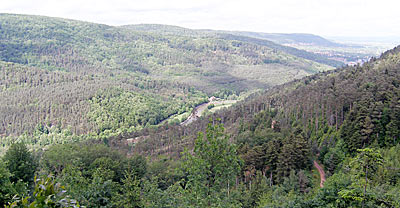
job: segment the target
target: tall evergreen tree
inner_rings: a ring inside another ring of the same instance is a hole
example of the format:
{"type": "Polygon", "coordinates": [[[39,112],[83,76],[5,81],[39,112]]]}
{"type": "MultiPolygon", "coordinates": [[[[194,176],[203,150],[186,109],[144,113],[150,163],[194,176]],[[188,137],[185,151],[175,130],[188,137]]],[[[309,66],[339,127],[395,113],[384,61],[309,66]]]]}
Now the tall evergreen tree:
{"type": "Polygon", "coordinates": [[[6,164],[6,166],[9,170],[11,174],[10,178],[11,182],[17,183],[20,179],[24,182],[32,182],[33,178],[37,165],[31,152],[29,152],[25,144],[21,143],[15,143],[10,146],[4,157],[4,160],[6,164]]]}

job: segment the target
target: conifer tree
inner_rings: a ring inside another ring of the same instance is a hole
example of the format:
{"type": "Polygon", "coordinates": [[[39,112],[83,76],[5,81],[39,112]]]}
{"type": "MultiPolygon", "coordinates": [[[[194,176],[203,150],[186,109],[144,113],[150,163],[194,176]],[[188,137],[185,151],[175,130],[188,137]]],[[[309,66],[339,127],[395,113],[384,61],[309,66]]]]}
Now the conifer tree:
{"type": "Polygon", "coordinates": [[[6,164],[6,166],[9,170],[11,174],[10,178],[11,182],[17,183],[20,179],[24,182],[31,182],[33,181],[33,177],[37,166],[33,156],[31,152],[29,152],[25,144],[21,143],[15,143],[10,146],[4,157],[4,160],[6,164]]]}

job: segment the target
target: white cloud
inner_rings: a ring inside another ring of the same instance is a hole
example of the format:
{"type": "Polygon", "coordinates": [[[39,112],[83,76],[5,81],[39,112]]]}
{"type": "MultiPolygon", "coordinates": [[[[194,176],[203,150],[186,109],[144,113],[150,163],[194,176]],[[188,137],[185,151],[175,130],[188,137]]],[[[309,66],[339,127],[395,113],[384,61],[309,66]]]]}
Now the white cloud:
{"type": "Polygon", "coordinates": [[[177,25],[192,28],[203,28],[233,30],[247,30],[265,32],[298,32],[332,36],[400,36],[400,27],[398,27],[400,2],[393,0],[336,0],[332,1],[320,0],[234,0],[227,1],[221,0],[6,0],[0,3],[0,12],[32,14],[61,17],[114,25],[146,23],[153,23],[177,25]]]}

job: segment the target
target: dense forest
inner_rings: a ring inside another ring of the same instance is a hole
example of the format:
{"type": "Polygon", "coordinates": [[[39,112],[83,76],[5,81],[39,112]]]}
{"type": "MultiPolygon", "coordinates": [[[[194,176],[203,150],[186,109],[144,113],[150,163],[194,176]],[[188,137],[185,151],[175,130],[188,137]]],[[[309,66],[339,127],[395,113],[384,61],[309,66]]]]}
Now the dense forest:
{"type": "Polygon", "coordinates": [[[187,31],[183,34],[163,34],[158,31],[145,31],[128,27],[114,27],[70,20],[33,16],[0,14],[0,118],[1,153],[0,160],[0,206],[11,207],[256,207],[400,207],[400,46],[390,50],[362,65],[341,67],[333,70],[328,66],[268,47],[263,40],[233,35],[193,35],[196,31],[187,31]],[[165,122],[171,116],[191,112],[195,106],[206,102],[210,96],[238,98],[241,94],[259,90],[229,107],[201,117],[186,126],[179,123],[184,119],[165,122]]]}
{"type": "Polygon", "coordinates": [[[93,137],[102,139],[125,132],[135,132],[143,128],[158,125],[165,120],[178,123],[182,120],[168,119],[174,115],[189,114],[195,106],[205,102],[209,96],[218,95],[224,98],[230,95],[240,96],[256,90],[260,90],[317,72],[331,69],[333,67],[303,58],[269,46],[250,41],[229,39],[210,34],[198,37],[190,35],[164,35],[159,33],[136,30],[129,27],[117,27],[65,19],[26,15],[0,14],[0,117],[1,154],[14,140],[21,140],[36,148],[52,144],[86,140],[93,137]]]}
{"type": "Polygon", "coordinates": [[[193,30],[175,26],[151,24],[140,24],[138,25],[127,25],[122,27],[134,30],[150,32],[165,35],[173,35],[199,37],[213,36],[225,39],[241,41],[253,43],[261,45],[299,57],[314,61],[322,64],[326,64],[334,67],[343,66],[343,62],[333,60],[321,54],[312,53],[307,51],[285,46],[280,44],[287,44],[286,40],[292,42],[299,44],[312,44],[320,46],[343,47],[347,46],[335,43],[334,43],[321,37],[309,34],[272,34],[249,32],[228,31],[216,30],[193,30]]]}
{"type": "Polygon", "coordinates": [[[134,145],[124,142],[129,135],[102,140],[92,140],[81,143],[53,145],[46,149],[30,152],[23,143],[13,143],[3,157],[0,164],[1,182],[0,199],[7,207],[43,207],[77,207],[81,206],[94,207],[400,207],[398,179],[400,175],[399,140],[399,86],[400,49],[396,48],[362,66],[346,67],[304,78],[253,96],[226,110],[196,121],[185,128],[167,124],[157,129],[145,129],[141,132],[145,138],[134,145]],[[320,182],[320,176],[313,164],[321,164],[326,173],[326,181],[320,182]]]}
{"type": "Polygon", "coordinates": [[[137,25],[127,25],[122,27],[139,31],[144,31],[164,35],[172,35],[196,37],[203,37],[212,36],[224,39],[242,41],[265,46],[299,57],[336,67],[340,67],[350,62],[360,62],[360,60],[367,61],[369,57],[376,56],[392,47],[385,47],[382,45],[377,45],[373,46],[368,44],[338,43],[313,34],[291,33],[268,33],[258,32],[236,31],[202,29],[194,30],[176,26],[152,24],[141,24],[137,25]]]}
{"type": "Polygon", "coordinates": [[[212,123],[223,123],[226,129],[225,133],[236,146],[237,153],[243,161],[239,177],[248,188],[254,191],[251,204],[243,207],[296,207],[400,207],[398,199],[399,187],[397,180],[400,173],[398,152],[399,148],[399,83],[400,51],[398,47],[361,66],[339,68],[333,71],[321,73],[282,85],[250,97],[231,108],[217,112],[212,116],[201,118],[195,123],[184,128],[177,126],[165,126],[155,129],[149,129],[115,138],[111,141],[111,146],[131,151],[136,154],[147,155],[155,161],[171,165],[172,161],[167,162],[165,158],[182,158],[181,152],[188,147],[196,149],[196,132],[204,132],[211,118],[212,123]],[[323,188],[320,188],[319,174],[313,165],[314,161],[323,166],[327,178],[323,188]],[[127,142],[127,138],[133,138],[133,142],[127,142]],[[264,185],[255,189],[260,183],[264,185]]]}

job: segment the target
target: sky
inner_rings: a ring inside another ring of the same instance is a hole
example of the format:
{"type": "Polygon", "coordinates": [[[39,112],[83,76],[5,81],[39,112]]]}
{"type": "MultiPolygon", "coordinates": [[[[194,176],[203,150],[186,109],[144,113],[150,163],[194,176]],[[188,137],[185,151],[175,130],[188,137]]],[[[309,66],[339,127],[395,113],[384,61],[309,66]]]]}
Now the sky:
{"type": "Polygon", "coordinates": [[[327,37],[338,36],[361,37],[400,37],[400,1],[395,0],[285,0],[0,0],[0,13],[32,14],[73,19],[118,26],[119,25],[149,23],[175,25],[195,29],[209,29],[251,31],[273,33],[311,33],[327,37]]]}

